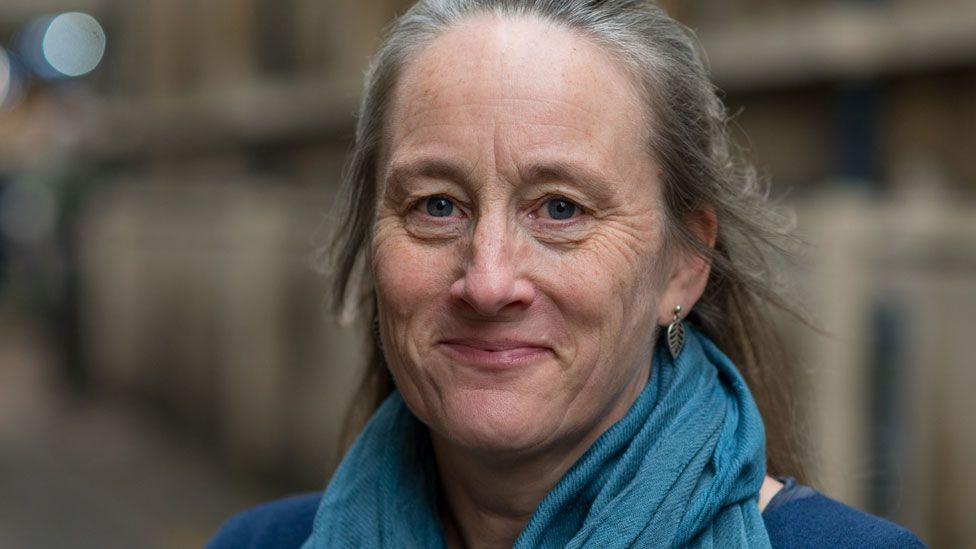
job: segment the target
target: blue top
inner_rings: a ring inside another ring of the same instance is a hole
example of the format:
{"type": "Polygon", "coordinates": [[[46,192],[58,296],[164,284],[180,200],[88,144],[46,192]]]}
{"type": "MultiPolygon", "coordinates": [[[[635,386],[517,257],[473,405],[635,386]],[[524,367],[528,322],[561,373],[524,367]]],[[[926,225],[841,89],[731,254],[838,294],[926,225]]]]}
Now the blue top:
{"type": "MultiPolygon", "coordinates": [[[[915,535],[901,527],[883,519],[857,510],[829,498],[804,485],[797,484],[792,477],[778,479],[785,485],[767,505],[762,514],[773,548],[790,549],[831,547],[840,549],[873,547],[896,548],[926,547],[915,535]]],[[[256,549],[261,548],[298,549],[309,536],[322,494],[318,492],[293,497],[265,504],[237,515],[226,522],[206,547],[210,549],[256,549]]]]}

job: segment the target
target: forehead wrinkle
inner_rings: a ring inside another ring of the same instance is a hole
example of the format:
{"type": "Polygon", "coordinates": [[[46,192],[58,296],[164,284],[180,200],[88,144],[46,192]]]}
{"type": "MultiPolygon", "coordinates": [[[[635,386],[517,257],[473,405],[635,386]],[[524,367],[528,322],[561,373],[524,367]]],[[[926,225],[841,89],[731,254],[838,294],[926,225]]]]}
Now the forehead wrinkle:
{"type": "MultiPolygon", "coordinates": [[[[546,98],[509,96],[510,97],[502,97],[495,101],[481,101],[459,100],[451,103],[433,104],[429,102],[411,100],[405,103],[419,105],[415,108],[403,109],[407,112],[396,112],[396,118],[405,123],[437,111],[456,109],[475,111],[482,109],[498,111],[511,108],[513,103],[524,103],[537,104],[541,110],[549,112],[553,111],[554,104],[559,104],[584,113],[593,118],[599,118],[599,113],[589,105],[584,105],[559,97],[551,96],[546,98]]],[[[421,124],[416,124],[415,127],[426,126],[436,126],[459,125],[460,123],[453,120],[449,122],[432,122],[421,124]]],[[[569,125],[550,122],[532,122],[536,125],[559,126],[571,127],[569,125]]]]}

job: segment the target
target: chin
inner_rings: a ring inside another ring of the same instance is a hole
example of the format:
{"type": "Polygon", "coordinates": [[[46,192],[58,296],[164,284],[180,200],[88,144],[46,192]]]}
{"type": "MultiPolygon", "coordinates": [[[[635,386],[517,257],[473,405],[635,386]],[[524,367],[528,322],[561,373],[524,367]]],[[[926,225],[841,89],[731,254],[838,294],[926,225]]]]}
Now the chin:
{"type": "Polygon", "coordinates": [[[537,399],[535,395],[528,396],[497,389],[469,389],[460,391],[445,403],[445,416],[436,428],[440,434],[455,444],[473,450],[503,452],[516,452],[537,448],[553,435],[553,429],[546,420],[551,414],[537,399]]]}

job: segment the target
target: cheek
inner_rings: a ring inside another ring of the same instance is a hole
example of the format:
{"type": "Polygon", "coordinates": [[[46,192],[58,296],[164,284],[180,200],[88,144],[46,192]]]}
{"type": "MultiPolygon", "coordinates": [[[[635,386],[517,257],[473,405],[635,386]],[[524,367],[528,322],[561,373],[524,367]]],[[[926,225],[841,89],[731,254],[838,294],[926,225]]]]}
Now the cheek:
{"type": "Polygon", "coordinates": [[[631,367],[631,356],[625,356],[627,349],[644,350],[654,330],[657,302],[661,295],[659,241],[652,232],[626,239],[616,235],[595,239],[587,246],[563,257],[551,270],[549,294],[556,298],[565,318],[570,325],[578,346],[576,360],[580,375],[586,378],[600,373],[593,370],[608,372],[631,367]]]}
{"type": "Polygon", "coordinates": [[[382,345],[387,364],[396,381],[397,386],[412,410],[421,418],[429,418],[439,408],[432,396],[441,382],[423,358],[425,343],[431,339],[433,327],[437,325],[436,317],[444,311],[444,296],[449,295],[454,252],[450,247],[432,248],[418,244],[408,235],[397,227],[376,227],[371,252],[371,263],[380,316],[382,345]]]}
{"type": "Polygon", "coordinates": [[[454,270],[454,251],[449,247],[432,248],[417,243],[401,229],[395,227],[385,228],[378,226],[375,234],[371,253],[372,269],[376,290],[390,317],[404,319],[412,317],[423,309],[422,305],[446,294],[451,284],[451,274],[454,270]]]}
{"type": "Polygon", "coordinates": [[[644,304],[647,297],[660,291],[659,274],[663,267],[660,252],[659,240],[652,232],[624,234],[621,230],[608,234],[599,234],[590,239],[586,246],[566,256],[559,262],[558,271],[563,274],[558,278],[567,286],[566,294],[572,294],[582,303],[586,303],[596,311],[607,311],[621,307],[628,309],[644,304]]]}
{"type": "MultiPolygon", "coordinates": [[[[380,316],[383,349],[391,372],[413,389],[420,390],[420,385],[436,383],[425,366],[428,362],[423,359],[437,326],[444,325],[441,316],[446,313],[449,291],[456,269],[457,252],[453,246],[432,246],[418,242],[394,222],[377,224],[371,250],[371,263],[380,316]]],[[[405,384],[401,389],[409,389],[405,384]]]]}

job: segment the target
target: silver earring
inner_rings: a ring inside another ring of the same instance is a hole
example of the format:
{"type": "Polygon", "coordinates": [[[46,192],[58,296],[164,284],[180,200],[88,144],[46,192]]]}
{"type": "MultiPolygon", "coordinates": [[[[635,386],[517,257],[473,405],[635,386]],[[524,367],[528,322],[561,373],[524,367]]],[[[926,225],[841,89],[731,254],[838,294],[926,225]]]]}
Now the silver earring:
{"type": "Polygon", "coordinates": [[[685,340],[685,331],[680,314],[682,309],[681,305],[676,305],[674,309],[674,317],[667,329],[667,343],[672,359],[676,359],[681,352],[683,348],[685,340]]]}

